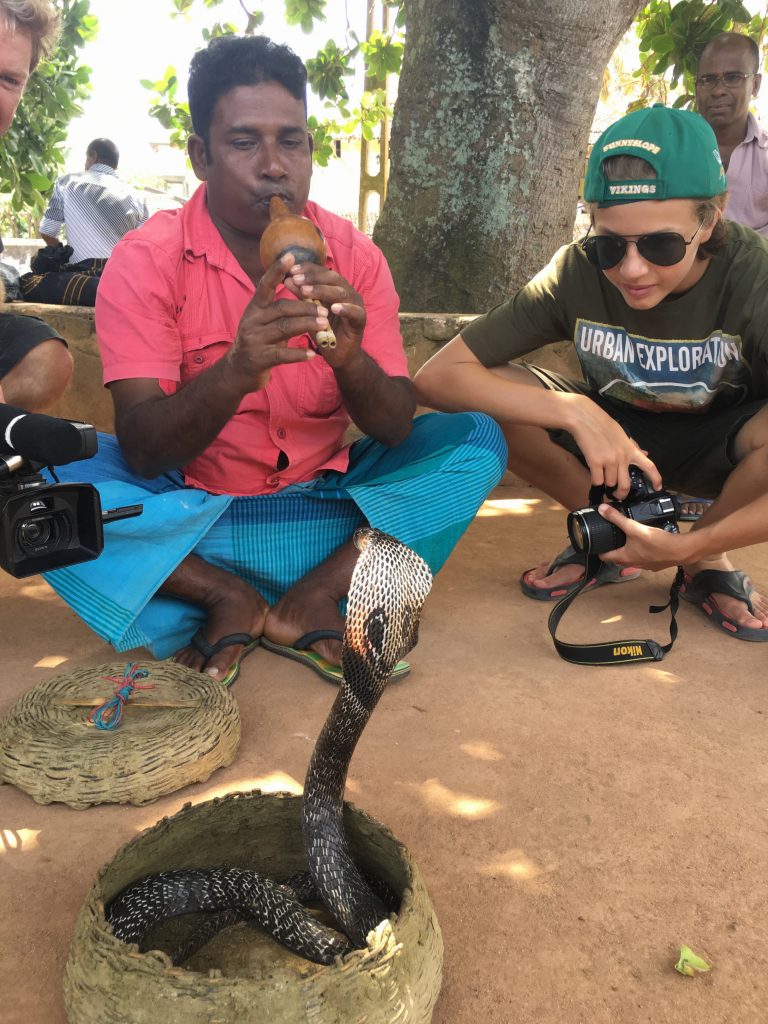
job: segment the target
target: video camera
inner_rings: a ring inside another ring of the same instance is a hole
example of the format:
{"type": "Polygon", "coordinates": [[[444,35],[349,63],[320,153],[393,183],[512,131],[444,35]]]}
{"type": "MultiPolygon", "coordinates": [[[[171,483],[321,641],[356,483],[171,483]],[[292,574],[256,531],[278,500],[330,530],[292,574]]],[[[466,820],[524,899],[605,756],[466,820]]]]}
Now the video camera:
{"type": "Polygon", "coordinates": [[[89,483],[59,483],[51,467],[91,458],[97,451],[97,432],[90,424],[36,414],[8,405],[0,405],[0,566],[13,577],[20,578],[98,558],[104,546],[103,523],[138,515],[143,511],[143,505],[127,506],[103,512],[98,491],[89,483]],[[39,472],[46,465],[57,483],[49,484],[39,472]]]}

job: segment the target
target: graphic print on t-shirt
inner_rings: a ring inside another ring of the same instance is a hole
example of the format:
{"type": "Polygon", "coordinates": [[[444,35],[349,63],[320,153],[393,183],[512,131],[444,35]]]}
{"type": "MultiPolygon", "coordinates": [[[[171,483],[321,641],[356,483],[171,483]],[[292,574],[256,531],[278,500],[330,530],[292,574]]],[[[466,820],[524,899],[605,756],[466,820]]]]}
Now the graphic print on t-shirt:
{"type": "Polygon", "coordinates": [[[749,386],[749,371],[742,358],[741,336],[715,331],[705,338],[691,339],[660,340],[629,333],[622,328],[579,318],[575,324],[574,342],[585,379],[591,387],[612,400],[655,411],[704,412],[716,402],[719,410],[739,403],[747,397],[749,386]]]}

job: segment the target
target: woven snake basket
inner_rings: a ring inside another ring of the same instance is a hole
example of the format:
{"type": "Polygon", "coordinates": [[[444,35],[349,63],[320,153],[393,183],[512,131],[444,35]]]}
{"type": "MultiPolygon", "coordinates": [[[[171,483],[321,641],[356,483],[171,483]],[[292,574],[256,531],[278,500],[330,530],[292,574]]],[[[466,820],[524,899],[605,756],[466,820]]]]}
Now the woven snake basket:
{"type": "Polygon", "coordinates": [[[218,798],[193,807],[189,805],[132,840],[99,873],[78,918],[65,974],[65,1003],[70,1024],[262,1024],[267,1021],[292,1024],[428,1024],[442,983],[442,936],[419,870],[405,848],[387,829],[356,808],[346,804],[344,823],[354,859],[366,869],[386,880],[401,901],[397,915],[380,926],[367,949],[355,951],[332,966],[316,965],[287,951],[259,929],[244,922],[222,932],[181,967],[174,968],[164,951],[185,940],[201,915],[167,921],[151,934],[151,945],[159,947],[144,954],[114,938],[104,916],[104,905],[128,884],[146,874],[176,868],[227,866],[252,868],[279,879],[306,868],[300,825],[301,798],[284,794],[266,795],[257,791],[218,798]]]}
{"type": "Polygon", "coordinates": [[[86,721],[90,706],[113,696],[117,679],[124,676],[125,662],[81,669],[47,680],[26,693],[0,722],[0,781],[16,785],[39,803],[61,802],[77,809],[108,802],[141,805],[193,783],[205,781],[215,769],[231,764],[239,745],[241,730],[239,709],[230,692],[213,679],[171,662],[138,662],[135,667],[149,674],[139,682],[154,685],[152,690],[137,690],[128,699],[118,728],[103,732],[86,721]]]}

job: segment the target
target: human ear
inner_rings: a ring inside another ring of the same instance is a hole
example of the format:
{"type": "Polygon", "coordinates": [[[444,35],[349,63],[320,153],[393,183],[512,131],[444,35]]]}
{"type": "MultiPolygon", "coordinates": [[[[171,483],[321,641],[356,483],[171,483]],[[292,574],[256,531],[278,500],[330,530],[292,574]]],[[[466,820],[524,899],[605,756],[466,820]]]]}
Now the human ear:
{"type": "Polygon", "coordinates": [[[197,178],[202,181],[207,181],[207,171],[208,163],[205,142],[202,137],[196,134],[191,134],[188,140],[187,147],[188,153],[193,170],[197,178]]]}
{"type": "Polygon", "coordinates": [[[711,237],[716,226],[723,216],[723,210],[719,206],[712,210],[712,222],[701,230],[698,237],[699,245],[705,244],[711,237]]]}

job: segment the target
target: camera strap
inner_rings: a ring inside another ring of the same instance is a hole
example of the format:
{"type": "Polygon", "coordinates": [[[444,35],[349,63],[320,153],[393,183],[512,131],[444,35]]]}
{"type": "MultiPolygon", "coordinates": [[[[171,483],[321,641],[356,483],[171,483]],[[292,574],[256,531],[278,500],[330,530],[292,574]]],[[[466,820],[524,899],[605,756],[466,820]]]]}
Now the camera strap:
{"type": "Polygon", "coordinates": [[[556,632],[561,619],[575,599],[593,579],[603,563],[599,557],[587,555],[585,559],[585,570],[583,578],[572,592],[561,599],[551,611],[548,622],[549,631],[558,654],[565,660],[576,664],[591,665],[606,665],[645,661],[661,661],[674,644],[678,633],[676,614],[679,603],[679,593],[684,577],[683,569],[679,566],[669,593],[669,598],[663,606],[649,606],[650,613],[659,613],[670,608],[670,641],[663,645],[651,639],[629,639],[590,644],[579,644],[567,643],[557,639],[556,632]]]}
{"type": "Polygon", "coordinates": [[[664,646],[651,639],[629,639],[590,644],[571,644],[557,639],[556,632],[561,619],[575,599],[592,580],[603,563],[598,556],[586,556],[584,577],[573,591],[561,599],[551,611],[548,622],[549,630],[556,649],[561,658],[572,663],[586,665],[606,665],[645,661],[661,661],[674,644],[678,633],[676,617],[679,601],[679,591],[684,579],[683,569],[679,566],[669,593],[669,599],[663,606],[649,606],[650,613],[659,613],[670,608],[670,640],[664,646]]]}
{"type": "MultiPolygon", "coordinates": [[[[650,613],[659,613],[670,608],[670,642],[662,645],[651,639],[633,639],[591,644],[578,644],[566,643],[556,638],[556,632],[562,617],[576,598],[596,576],[603,563],[599,556],[586,553],[584,575],[578,586],[557,603],[550,614],[548,621],[549,630],[556,649],[561,658],[572,663],[588,665],[607,665],[643,661],[661,661],[674,644],[678,633],[676,618],[679,602],[679,592],[684,580],[683,567],[678,566],[675,578],[670,589],[668,601],[662,606],[649,606],[650,613]]],[[[596,507],[602,499],[603,488],[594,486],[590,489],[589,504],[596,507]]]]}

